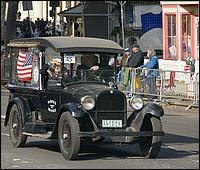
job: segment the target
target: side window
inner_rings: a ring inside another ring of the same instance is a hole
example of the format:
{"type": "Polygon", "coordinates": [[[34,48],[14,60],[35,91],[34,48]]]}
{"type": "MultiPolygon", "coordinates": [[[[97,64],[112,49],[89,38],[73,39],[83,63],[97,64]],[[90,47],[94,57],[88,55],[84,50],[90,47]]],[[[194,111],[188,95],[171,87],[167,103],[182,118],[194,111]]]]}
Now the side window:
{"type": "Polygon", "coordinates": [[[18,81],[17,68],[17,63],[19,50],[15,48],[11,48],[9,52],[9,56],[7,57],[11,58],[11,70],[10,81],[13,85],[14,84],[18,85],[18,81]]]}
{"type": "Polygon", "coordinates": [[[47,48],[45,51],[45,64],[48,64],[49,66],[47,71],[48,73],[48,82],[47,86],[49,87],[50,86],[56,86],[59,79],[60,79],[61,75],[61,58],[60,53],[56,53],[52,48],[47,48]]]}
{"type": "Polygon", "coordinates": [[[39,87],[39,53],[40,51],[36,48],[16,48],[12,50],[11,49],[12,65],[13,67],[12,72],[13,74],[11,78],[11,82],[17,85],[39,87]]]}
{"type": "Polygon", "coordinates": [[[34,87],[39,87],[39,67],[40,63],[38,62],[40,62],[39,55],[40,51],[37,49],[36,48],[33,52],[32,65],[32,74],[31,85],[36,86],[34,87]]]}

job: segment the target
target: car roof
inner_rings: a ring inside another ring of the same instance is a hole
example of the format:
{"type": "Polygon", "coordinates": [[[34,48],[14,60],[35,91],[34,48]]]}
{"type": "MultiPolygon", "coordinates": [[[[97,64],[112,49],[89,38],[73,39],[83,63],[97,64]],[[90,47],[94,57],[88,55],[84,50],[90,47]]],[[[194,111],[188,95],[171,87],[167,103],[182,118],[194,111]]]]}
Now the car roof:
{"type": "Polygon", "coordinates": [[[109,40],[97,38],[81,37],[77,37],[59,36],[56,36],[52,37],[39,37],[29,38],[15,39],[10,41],[8,45],[8,46],[13,47],[23,47],[36,46],[40,45],[41,46],[45,46],[53,48],[56,52],[68,52],[66,51],[73,52],[90,51],[101,52],[120,53],[124,52],[123,48],[118,44],[116,42],[109,40]]]}

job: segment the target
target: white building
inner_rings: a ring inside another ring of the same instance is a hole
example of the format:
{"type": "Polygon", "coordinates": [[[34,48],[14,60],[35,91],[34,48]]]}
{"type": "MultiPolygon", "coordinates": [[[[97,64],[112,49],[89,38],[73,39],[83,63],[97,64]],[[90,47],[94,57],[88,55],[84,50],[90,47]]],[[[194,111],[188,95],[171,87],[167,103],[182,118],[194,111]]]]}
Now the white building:
{"type": "MultiPolygon", "coordinates": [[[[31,1],[32,3],[33,10],[30,10],[29,12],[30,18],[33,22],[38,18],[43,18],[45,20],[49,20],[53,21],[53,19],[54,18],[50,17],[50,9],[51,11],[52,7],[50,7],[50,1],[31,1]]],[[[72,7],[76,6],[76,5],[81,2],[78,1],[60,1],[60,3],[59,7],[56,7],[56,13],[58,13],[63,10],[65,10],[72,7]]],[[[21,14],[20,20],[21,22],[24,18],[28,17],[28,11],[24,11],[22,1],[19,1],[18,10],[21,14]]],[[[57,14],[56,16],[56,23],[59,23],[60,19],[60,18],[57,14]]]]}

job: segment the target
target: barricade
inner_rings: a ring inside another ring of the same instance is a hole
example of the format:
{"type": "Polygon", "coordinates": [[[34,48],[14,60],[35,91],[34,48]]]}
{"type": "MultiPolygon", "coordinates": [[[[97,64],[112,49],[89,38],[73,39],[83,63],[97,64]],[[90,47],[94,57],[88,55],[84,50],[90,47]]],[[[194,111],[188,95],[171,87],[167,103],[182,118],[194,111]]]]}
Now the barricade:
{"type": "Polygon", "coordinates": [[[121,78],[118,84],[119,89],[125,93],[128,98],[130,98],[134,95],[139,95],[143,97],[154,101],[171,102],[179,104],[184,103],[189,106],[185,109],[188,109],[193,106],[199,106],[199,73],[195,73],[187,71],[178,71],[168,70],[154,69],[128,68],[124,68],[121,73],[121,78]]]}

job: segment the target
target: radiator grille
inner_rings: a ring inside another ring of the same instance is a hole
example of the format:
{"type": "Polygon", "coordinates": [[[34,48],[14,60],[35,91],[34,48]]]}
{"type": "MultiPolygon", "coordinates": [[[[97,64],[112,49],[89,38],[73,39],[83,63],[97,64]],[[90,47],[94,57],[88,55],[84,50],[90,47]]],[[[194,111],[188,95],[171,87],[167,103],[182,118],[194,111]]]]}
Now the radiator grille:
{"type": "Polygon", "coordinates": [[[99,94],[97,101],[97,105],[96,109],[97,113],[97,123],[99,127],[102,127],[102,120],[122,120],[123,127],[127,126],[126,125],[127,109],[127,107],[126,98],[122,92],[115,91],[112,93],[109,92],[111,91],[104,91],[103,93],[99,94]]]}

